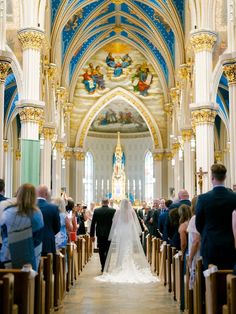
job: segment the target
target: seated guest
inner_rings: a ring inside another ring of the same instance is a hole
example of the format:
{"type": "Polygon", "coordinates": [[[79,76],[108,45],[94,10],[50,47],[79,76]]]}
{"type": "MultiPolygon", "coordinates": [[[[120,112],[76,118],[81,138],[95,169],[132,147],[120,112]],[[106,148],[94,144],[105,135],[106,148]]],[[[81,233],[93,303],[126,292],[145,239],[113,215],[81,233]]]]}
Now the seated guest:
{"type": "Polygon", "coordinates": [[[234,244],[234,238],[232,228],[232,214],[236,206],[236,193],[233,192],[226,188],[224,184],[227,170],[223,164],[213,164],[211,167],[211,178],[213,189],[208,192],[198,196],[196,211],[196,227],[201,236],[201,255],[203,258],[204,269],[208,268],[208,264],[214,264],[220,269],[233,269],[236,259],[236,252],[234,244]]]}
{"type": "Polygon", "coordinates": [[[5,266],[7,268],[22,268],[24,264],[31,264],[33,269],[37,272],[42,249],[43,226],[44,227],[42,212],[36,207],[36,191],[34,186],[30,184],[24,184],[18,189],[16,204],[8,208],[4,211],[1,219],[1,223],[6,225],[9,252],[8,253],[9,259],[5,266]]]}
{"type": "Polygon", "coordinates": [[[60,230],[60,220],[58,206],[49,202],[50,196],[49,190],[48,190],[47,186],[43,185],[42,185],[37,188],[38,204],[38,206],[40,209],[43,215],[44,223],[43,238],[43,242],[42,255],[45,256],[49,253],[56,253],[55,236],[60,230]]]}
{"type": "Polygon", "coordinates": [[[66,214],[65,201],[60,197],[53,199],[52,203],[58,206],[59,211],[60,221],[61,226],[60,231],[56,234],[55,239],[56,243],[56,247],[57,251],[58,249],[66,247],[67,241],[66,221],[68,218],[66,214]]]}

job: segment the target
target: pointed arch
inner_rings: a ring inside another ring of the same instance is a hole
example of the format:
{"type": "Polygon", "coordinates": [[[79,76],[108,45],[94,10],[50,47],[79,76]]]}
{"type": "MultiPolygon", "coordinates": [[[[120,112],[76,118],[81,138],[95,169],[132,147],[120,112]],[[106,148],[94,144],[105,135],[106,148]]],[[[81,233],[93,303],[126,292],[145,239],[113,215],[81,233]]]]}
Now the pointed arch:
{"type": "Polygon", "coordinates": [[[139,98],[138,98],[130,92],[121,87],[117,87],[112,90],[105,95],[100,98],[92,107],[88,112],[84,118],[77,133],[76,139],[75,146],[84,149],[85,145],[85,139],[88,133],[90,127],[94,119],[98,114],[101,111],[113,100],[117,98],[123,98],[130,105],[139,112],[142,117],[146,123],[150,132],[152,138],[153,144],[153,149],[163,148],[163,145],[160,131],[158,125],[153,117],[139,98]]]}

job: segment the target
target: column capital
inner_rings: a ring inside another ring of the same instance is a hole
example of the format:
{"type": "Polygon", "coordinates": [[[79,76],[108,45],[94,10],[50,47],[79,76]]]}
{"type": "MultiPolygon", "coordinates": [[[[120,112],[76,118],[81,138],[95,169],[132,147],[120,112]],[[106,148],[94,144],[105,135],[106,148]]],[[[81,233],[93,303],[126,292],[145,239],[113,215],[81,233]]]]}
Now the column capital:
{"type": "Polygon", "coordinates": [[[193,131],[192,128],[187,128],[189,129],[182,129],[181,131],[181,135],[184,142],[189,142],[191,139],[193,135],[193,131]]]}
{"type": "Polygon", "coordinates": [[[81,161],[83,161],[85,158],[85,154],[81,148],[74,148],[74,155],[76,159],[76,160],[81,161]]]}
{"type": "Polygon", "coordinates": [[[230,60],[226,60],[223,64],[223,70],[225,75],[226,75],[228,82],[229,85],[235,85],[236,83],[236,59],[232,59],[230,60]]]}
{"type": "Polygon", "coordinates": [[[4,152],[8,152],[9,145],[8,140],[4,139],[6,140],[3,140],[3,144],[4,152]]]}
{"type": "Polygon", "coordinates": [[[56,89],[56,93],[59,100],[60,99],[65,100],[66,99],[68,95],[68,91],[67,91],[66,87],[61,86],[56,89]]]}
{"type": "Polygon", "coordinates": [[[178,87],[174,87],[170,89],[170,95],[172,103],[174,104],[178,103],[179,99],[179,89],[178,87]]]}
{"type": "Polygon", "coordinates": [[[172,142],[172,147],[171,151],[172,155],[175,155],[180,148],[181,146],[182,145],[178,142],[174,142],[173,144],[172,142]]]}
{"type": "Polygon", "coordinates": [[[21,122],[34,122],[40,124],[40,121],[43,119],[44,111],[42,107],[32,106],[17,106],[21,122]]]}
{"type": "Polygon", "coordinates": [[[189,65],[187,64],[181,64],[179,67],[178,73],[181,80],[185,80],[189,78],[190,76],[191,70],[189,65]]]}
{"type": "Polygon", "coordinates": [[[16,161],[17,159],[19,161],[21,158],[21,152],[18,148],[15,152],[16,161]]]}
{"type": "Polygon", "coordinates": [[[32,49],[42,50],[41,49],[45,40],[45,34],[41,29],[35,28],[25,28],[18,31],[18,37],[20,42],[21,42],[23,51],[25,49],[33,48],[32,49]]]}
{"type": "Polygon", "coordinates": [[[173,155],[171,151],[166,151],[164,155],[167,159],[167,160],[171,160],[173,157],[173,155]]]}
{"type": "Polygon", "coordinates": [[[191,118],[193,127],[197,126],[195,125],[206,124],[214,124],[215,118],[217,114],[217,110],[209,108],[203,108],[195,110],[194,109],[191,113],[192,119],[191,118]]]}
{"type": "Polygon", "coordinates": [[[4,60],[0,60],[0,83],[5,83],[6,78],[9,73],[9,71],[11,67],[11,65],[9,61],[4,60]]]}
{"type": "Polygon", "coordinates": [[[167,103],[165,104],[164,105],[164,111],[168,114],[166,115],[172,116],[173,110],[173,104],[171,103],[167,103]]]}
{"type": "Polygon", "coordinates": [[[71,111],[72,112],[74,104],[70,102],[66,102],[63,104],[63,110],[64,108],[65,115],[68,115],[66,116],[70,115],[71,111]]]}
{"type": "Polygon", "coordinates": [[[73,154],[73,149],[70,147],[66,147],[64,153],[64,159],[66,160],[70,160],[73,154]]]}
{"type": "Polygon", "coordinates": [[[55,127],[51,126],[44,126],[42,130],[42,134],[43,134],[45,140],[49,140],[52,141],[55,136],[55,127]]]}
{"type": "Polygon", "coordinates": [[[53,81],[55,81],[56,76],[58,69],[57,70],[57,65],[53,63],[48,63],[44,65],[46,66],[45,67],[49,78],[53,81]]]}
{"type": "Polygon", "coordinates": [[[223,152],[221,151],[215,151],[214,154],[215,160],[218,164],[219,163],[223,161],[223,152]]]}
{"type": "Polygon", "coordinates": [[[55,143],[55,148],[57,152],[64,153],[64,141],[57,140],[55,143]]]}
{"type": "Polygon", "coordinates": [[[153,157],[154,161],[162,161],[164,156],[164,151],[162,150],[154,150],[153,153],[153,157]]]}
{"type": "Polygon", "coordinates": [[[201,29],[199,30],[195,30],[190,33],[191,35],[190,42],[195,53],[202,51],[212,51],[215,44],[217,40],[217,35],[215,32],[208,30],[201,29]]]}

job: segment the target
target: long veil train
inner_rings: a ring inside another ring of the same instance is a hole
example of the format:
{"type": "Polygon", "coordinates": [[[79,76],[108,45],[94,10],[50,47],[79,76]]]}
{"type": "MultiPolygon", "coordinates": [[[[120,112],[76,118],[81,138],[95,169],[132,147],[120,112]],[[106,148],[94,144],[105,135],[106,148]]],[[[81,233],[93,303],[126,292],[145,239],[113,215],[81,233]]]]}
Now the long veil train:
{"type": "Polygon", "coordinates": [[[114,214],[113,222],[109,236],[111,243],[104,268],[104,272],[102,276],[96,277],[96,280],[114,282],[143,283],[154,282],[158,281],[157,277],[153,276],[141,245],[140,238],[141,230],[139,222],[135,212],[127,199],[121,200],[120,209],[114,214]]]}

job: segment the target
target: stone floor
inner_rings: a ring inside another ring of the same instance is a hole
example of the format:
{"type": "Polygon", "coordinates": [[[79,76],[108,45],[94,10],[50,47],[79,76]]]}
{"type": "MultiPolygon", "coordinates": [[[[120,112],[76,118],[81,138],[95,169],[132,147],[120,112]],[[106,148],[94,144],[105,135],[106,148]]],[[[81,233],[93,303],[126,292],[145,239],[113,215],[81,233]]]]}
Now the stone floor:
{"type": "Polygon", "coordinates": [[[88,263],[80,276],[78,281],[65,298],[63,314],[73,314],[77,313],[84,314],[141,314],[146,313],[150,314],[154,313],[163,314],[167,313],[172,314],[180,313],[177,304],[173,299],[172,294],[169,294],[167,289],[163,287],[163,283],[139,284],[120,284],[104,283],[96,281],[94,278],[100,274],[100,267],[98,254],[95,253],[89,263],[88,263]]]}

